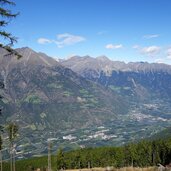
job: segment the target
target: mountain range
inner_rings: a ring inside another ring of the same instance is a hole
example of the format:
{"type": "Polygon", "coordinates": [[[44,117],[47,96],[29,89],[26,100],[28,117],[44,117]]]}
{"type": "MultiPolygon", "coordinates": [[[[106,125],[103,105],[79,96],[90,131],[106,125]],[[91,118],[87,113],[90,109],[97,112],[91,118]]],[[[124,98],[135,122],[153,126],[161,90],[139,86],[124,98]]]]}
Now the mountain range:
{"type": "Polygon", "coordinates": [[[104,118],[114,116],[118,113],[124,114],[126,110],[119,110],[124,103],[118,95],[110,90],[106,90],[105,88],[86,79],[80,76],[71,70],[59,64],[58,62],[42,53],[37,53],[28,48],[16,49],[23,57],[19,61],[13,56],[1,56],[0,66],[1,78],[4,82],[5,86],[5,90],[3,93],[5,103],[13,108],[11,113],[13,117],[18,114],[29,116],[31,117],[26,119],[30,119],[33,118],[30,123],[39,122],[44,124],[49,116],[53,117],[49,120],[54,123],[53,127],[61,127],[61,126],[70,128],[70,126],[77,127],[91,124],[92,123],[99,122],[104,118]]]}
{"type": "Polygon", "coordinates": [[[149,99],[148,95],[153,96],[159,95],[160,97],[162,96],[165,98],[170,99],[171,86],[171,67],[170,65],[154,63],[150,64],[146,62],[138,62],[132,63],[134,62],[127,63],[116,61],[112,61],[104,56],[93,58],[88,56],[82,57],[76,56],[62,62],[61,64],[79,74],[83,77],[98,83],[106,87],[108,87],[114,90],[116,87],[117,91],[123,91],[124,87],[127,87],[128,92],[132,93],[137,96],[145,98],[144,93],[149,99]]]}
{"type": "Polygon", "coordinates": [[[104,56],[95,58],[88,56],[81,57],[77,56],[72,57],[66,60],[59,60],[59,62],[43,53],[39,53],[27,47],[16,49],[23,57],[19,60],[14,56],[9,54],[4,50],[0,48],[0,80],[4,82],[5,89],[0,91],[4,99],[0,102],[3,107],[3,116],[0,123],[5,123],[10,121],[14,121],[18,123],[20,127],[20,135],[18,139],[18,150],[22,152],[23,156],[40,153],[44,153],[47,151],[46,144],[47,138],[53,138],[56,142],[56,146],[64,145],[67,149],[88,146],[93,146],[110,145],[114,144],[119,145],[142,138],[150,136],[168,126],[171,120],[170,106],[171,98],[171,66],[164,64],[150,64],[145,62],[127,63],[117,61],[113,61],[104,56]],[[32,151],[31,154],[27,151],[32,151]]]}
{"type": "MultiPolygon", "coordinates": [[[[110,89],[117,94],[127,101],[127,103],[135,105],[136,103],[137,108],[141,108],[146,104],[150,109],[159,108],[167,103],[169,105],[171,98],[170,93],[171,95],[171,67],[170,65],[154,63],[151,64],[146,62],[134,62],[126,63],[118,61],[112,61],[104,56],[93,58],[88,56],[82,57],[76,56],[62,62],[61,63],[62,65],[71,69],[75,72],[79,74],[83,77],[87,79],[97,83],[105,87],[110,89]]],[[[164,113],[164,117],[170,117],[170,111],[162,107],[160,113],[164,113]]],[[[133,105],[129,105],[130,108],[133,105]]],[[[150,113],[154,113],[151,110],[150,113]]]]}

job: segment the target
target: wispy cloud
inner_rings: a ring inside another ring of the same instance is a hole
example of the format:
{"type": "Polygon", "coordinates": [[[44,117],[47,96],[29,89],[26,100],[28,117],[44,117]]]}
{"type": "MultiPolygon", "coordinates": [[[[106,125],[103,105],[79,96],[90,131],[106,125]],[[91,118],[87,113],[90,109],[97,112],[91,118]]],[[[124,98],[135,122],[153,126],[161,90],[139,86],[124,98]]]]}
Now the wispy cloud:
{"type": "Polygon", "coordinates": [[[58,34],[57,37],[57,41],[53,41],[57,44],[58,48],[61,48],[65,46],[77,44],[76,43],[82,42],[86,40],[84,37],[76,35],[74,35],[67,33],[63,33],[65,34],[58,34]]]}
{"type": "Polygon", "coordinates": [[[141,53],[145,55],[153,57],[154,56],[158,54],[159,52],[160,54],[161,47],[157,46],[147,46],[149,47],[145,47],[140,50],[141,53]]]}
{"type": "Polygon", "coordinates": [[[121,44],[108,44],[104,47],[107,49],[118,49],[123,48],[123,45],[121,44]]]}
{"type": "Polygon", "coordinates": [[[40,44],[47,44],[52,43],[52,40],[51,40],[44,38],[40,38],[36,41],[40,44]]]}
{"type": "Polygon", "coordinates": [[[131,47],[134,49],[140,54],[145,57],[152,57],[154,62],[157,63],[166,63],[167,60],[168,62],[169,58],[171,61],[171,46],[169,47],[155,46],[157,45],[143,47],[139,45],[135,45],[131,47]]]}
{"type": "Polygon", "coordinates": [[[62,48],[66,46],[73,45],[77,43],[82,42],[86,40],[84,37],[80,36],[67,33],[63,33],[65,34],[59,34],[58,33],[57,38],[56,40],[52,40],[45,38],[40,38],[36,41],[40,44],[47,44],[52,43],[56,44],[58,48],[62,48]]]}
{"type": "Polygon", "coordinates": [[[171,59],[171,47],[167,49],[167,58],[170,59],[171,59]]]}
{"type": "Polygon", "coordinates": [[[148,35],[144,35],[143,38],[145,39],[149,39],[156,38],[160,36],[159,34],[150,34],[148,35]]]}

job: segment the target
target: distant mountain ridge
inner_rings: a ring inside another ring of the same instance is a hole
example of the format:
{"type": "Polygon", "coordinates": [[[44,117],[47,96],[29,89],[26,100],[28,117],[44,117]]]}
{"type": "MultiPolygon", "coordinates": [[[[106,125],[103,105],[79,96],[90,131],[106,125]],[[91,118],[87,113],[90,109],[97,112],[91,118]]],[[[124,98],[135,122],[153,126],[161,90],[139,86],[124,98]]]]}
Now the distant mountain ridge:
{"type": "MultiPolygon", "coordinates": [[[[123,62],[117,61],[112,61],[105,56],[94,58],[88,56],[82,57],[76,56],[62,62],[61,63],[62,65],[71,69],[85,78],[98,83],[106,87],[110,87],[116,90],[126,87],[136,95],[143,96],[143,92],[150,95],[152,91],[156,94],[164,95],[168,97],[171,92],[171,67],[170,65],[154,63],[140,62],[131,62],[127,64],[123,62]]],[[[125,92],[122,91],[122,94],[125,94],[125,92]]],[[[132,92],[127,92],[130,93],[132,92]]]]}
{"type": "Polygon", "coordinates": [[[74,56],[66,60],[60,62],[61,64],[70,68],[75,71],[82,71],[86,69],[90,69],[94,68],[94,70],[99,71],[103,70],[104,71],[108,72],[113,71],[125,71],[123,72],[130,71],[136,71],[134,72],[143,71],[145,72],[150,71],[152,72],[157,71],[161,71],[171,73],[171,66],[166,64],[158,63],[139,62],[131,62],[127,63],[119,61],[115,61],[111,60],[105,56],[101,56],[94,58],[95,57],[86,56],[80,57],[82,56],[74,56]]]}

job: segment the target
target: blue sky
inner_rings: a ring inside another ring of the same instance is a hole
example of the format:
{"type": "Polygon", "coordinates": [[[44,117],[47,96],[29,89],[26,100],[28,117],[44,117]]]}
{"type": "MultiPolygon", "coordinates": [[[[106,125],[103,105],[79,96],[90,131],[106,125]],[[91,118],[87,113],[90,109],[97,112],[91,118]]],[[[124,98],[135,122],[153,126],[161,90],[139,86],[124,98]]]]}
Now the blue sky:
{"type": "Polygon", "coordinates": [[[19,11],[20,15],[9,24],[8,30],[18,37],[18,42],[15,46],[16,48],[28,46],[36,51],[41,51],[53,57],[65,58],[74,55],[81,55],[79,56],[89,55],[94,57],[104,55],[108,56],[111,60],[118,60],[127,62],[134,61],[162,62],[171,64],[171,24],[170,20],[171,12],[171,0],[26,0],[14,0],[17,6],[13,7],[13,11],[19,11]]]}

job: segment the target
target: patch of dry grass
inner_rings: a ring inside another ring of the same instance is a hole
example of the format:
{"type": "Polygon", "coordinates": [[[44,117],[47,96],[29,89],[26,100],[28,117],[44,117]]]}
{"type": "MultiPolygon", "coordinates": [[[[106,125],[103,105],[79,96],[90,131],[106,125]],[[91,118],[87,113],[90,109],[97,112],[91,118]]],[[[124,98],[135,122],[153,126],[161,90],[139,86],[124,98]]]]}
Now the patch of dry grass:
{"type": "Polygon", "coordinates": [[[97,168],[85,169],[87,168],[83,169],[70,169],[65,171],[155,171],[159,170],[155,167],[148,167],[144,168],[136,167],[129,167],[119,168],[108,167],[104,168],[97,168]]]}

